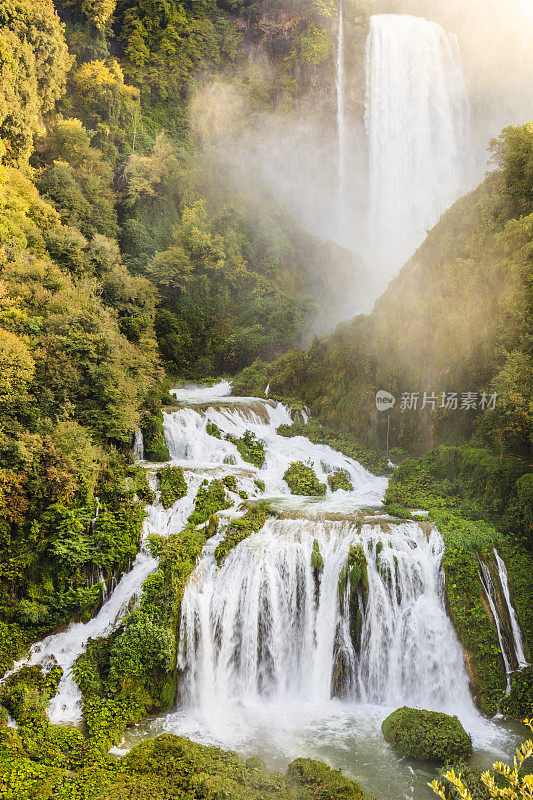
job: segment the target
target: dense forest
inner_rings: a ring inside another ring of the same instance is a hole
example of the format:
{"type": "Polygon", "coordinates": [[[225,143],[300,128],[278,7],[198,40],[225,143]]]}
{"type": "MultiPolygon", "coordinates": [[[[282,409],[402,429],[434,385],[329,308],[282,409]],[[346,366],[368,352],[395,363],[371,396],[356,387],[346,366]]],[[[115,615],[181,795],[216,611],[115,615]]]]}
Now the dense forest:
{"type": "MultiPolygon", "coordinates": [[[[6,674],[31,644],[75,621],[88,622],[135,558],[154,486],[131,454],[135,433],[142,430],[146,459],[158,463],[170,459],[163,435],[163,409],[175,405],[169,391],[178,381],[232,378],[234,394],[283,399],[296,413],[280,433],[328,444],[381,476],[400,463],[387,488],[386,505],[392,516],[409,520],[412,508],[427,510],[445,539],[446,605],[469,659],[469,674],[479,708],[520,720],[533,713],[531,666],[519,673],[501,709],[506,677],[495,632],[476,589],[477,557],[497,546],[504,555],[527,654],[533,658],[533,472],[533,123],[506,128],[491,146],[493,169],[483,183],[446,212],[371,310],[333,328],[350,286],[361,310],[370,300],[368,269],[356,253],[308,232],[271,192],[247,189],[210,142],[212,130],[245,115],[259,120],[265,111],[296,118],[310,97],[320,96],[335,57],[333,5],[309,0],[186,0],[0,0],[0,671],[6,674]],[[447,409],[439,398],[446,392],[497,395],[497,403],[447,409]],[[413,414],[399,401],[403,393],[432,394],[439,400],[413,414]],[[384,415],[376,409],[375,394],[381,388],[397,396],[396,406],[384,415]],[[254,70],[254,58],[260,50],[263,68],[254,70]]],[[[225,483],[214,481],[197,492],[194,520],[165,540],[156,536],[150,546],[159,563],[126,623],[106,639],[94,639],[74,668],[84,701],[85,730],[50,724],[45,712],[57,688],[62,670],[25,667],[0,685],[0,796],[7,800],[117,798],[364,798],[357,784],[312,759],[293,759],[285,774],[267,772],[262,763],[170,736],[142,743],[120,761],[106,755],[128,726],[173,703],[177,693],[176,639],[183,588],[206,542],[206,528],[228,504],[225,483]]],[[[361,73],[369,9],[362,2],[347,9],[352,74],[361,73]]],[[[230,547],[262,527],[271,511],[256,505],[231,527],[230,547]]],[[[159,470],[159,490],[168,488],[170,505],[182,495],[181,473],[159,470]]],[[[246,435],[235,444],[247,462],[262,466],[261,445],[246,435]]]]}

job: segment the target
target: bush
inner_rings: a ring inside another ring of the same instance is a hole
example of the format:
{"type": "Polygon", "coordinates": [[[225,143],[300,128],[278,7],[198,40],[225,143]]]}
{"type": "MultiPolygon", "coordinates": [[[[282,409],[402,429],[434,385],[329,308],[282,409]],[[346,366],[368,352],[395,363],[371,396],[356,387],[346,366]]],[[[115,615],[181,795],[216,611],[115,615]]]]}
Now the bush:
{"type": "Polygon", "coordinates": [[[321,496],[326,494],[327,486],[319,481],[312,467],[302,462],[292,462],[285,472],[283,477],[290,489],[291,494],[309,496],[321,496]]]}
{"type": "Polygon", "coordinates": [[[443,764],[456,762],[461,759],[469,758],[472,752],[472,742],[457,717],[441,713],[402,707],[388,716],[382,724],[382,732],[387,742],[396,750],[403,755],[423,761],[435,761],[443,764]]]}
{"type": "Polygon", "coordinates": [[[249,510],[244,516],[231,522],[228,528],[226,536],[222,542],[217,547],[214,554],[217,564],[219,567],[226,555],[238,544],[242,541],[258,531],[263,527],[267,518],[271,512],[267,502],[262,501],[249,510]]]}
{"type": "Polygon", "coordinates": [[[343,469],[335,469],[327,478],[328,483],[332,491],[342,490],[349,491],[353,490],[353,485],[350,480],[348,472],[343,469]]]}
{"type": "Polygon", "coordinates": [[[182,467],[171,467],[167,465],[163,468],[157,471],[157,476],[159,481],[160,495],[160,501],[165,509],[171,508],[178,499],[180,499],[186,495],[188,488],[184,478],[182,467]]]}
{"type": "Polygon", "coordinates": [[[188,520],[191,524],[196,526],[202,524],[219,511],[231,507],[231,502],[227,499],[223,480],[216,479],[209,483],[205,480],[199,488],[197,494],[195,501],[195,508],[188,520]]]}
{"type": "Polygon", "coordinates": [[[228,439],[235,444],[242,458],[260,469],[263,465],[265,458],[264,444],[250,431],[247,429],[241,438],[235,438],[228,435],[228,439]]]}

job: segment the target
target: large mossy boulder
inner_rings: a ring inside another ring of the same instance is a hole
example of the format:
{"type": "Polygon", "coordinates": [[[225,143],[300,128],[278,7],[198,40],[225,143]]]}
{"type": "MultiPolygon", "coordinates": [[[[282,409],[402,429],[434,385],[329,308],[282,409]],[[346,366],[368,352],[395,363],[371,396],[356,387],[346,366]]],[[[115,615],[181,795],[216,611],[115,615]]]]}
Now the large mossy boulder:
{"type": "Polygon", "coordinates": [[[471,755],[472,751],[471,739],[456,716],[452,716],[442,713],[402,707],[390,714],[382,724],[382,732],[387,742],[399,753],[422,761],[432,761],[444,764],[452,764],[471,755]]]}

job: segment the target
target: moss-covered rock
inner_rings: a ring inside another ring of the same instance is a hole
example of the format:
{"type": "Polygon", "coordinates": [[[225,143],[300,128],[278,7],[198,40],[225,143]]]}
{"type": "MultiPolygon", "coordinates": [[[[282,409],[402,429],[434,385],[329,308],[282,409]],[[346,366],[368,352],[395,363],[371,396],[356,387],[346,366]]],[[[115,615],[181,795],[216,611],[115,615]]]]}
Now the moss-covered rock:
{"type": "Polygon", "coordinates": [[[224,480],[215,479],[209,483],[206,479],[201,485],[198,490],[195,500],[195,509],[189,517],[189,523],[195,526],[202,524],[218,512],[231,506],[231,502],[226,495],[224,480]]]}
{"type": "Polygon", "coordinates": [[[353,490],[353,485],[350,480],[348,472],[343,469],[335,469],[328,477],[327,479],[329,486],[332,491],[342,490],[349,491],[353,490]]]}
{"type": "Polygon", "coordinates": [[[512,679],[510,692],[500,703],[499,710],[504,716],[521,720],[533,717],[533,666],[530,665],[519,672],[512,679]]]}
{"type": "Polygon", "coordinates": [[[317,477],[311,466],[302,462],[292,462],[284,474],[283,478],[290,488],[291,494],[307,496],[320,496],[325,495],[327,488],[325,484],[319,482],[317,477]]]}
{"type": "Polygon", "coordinates": [[[323,570],[324,564],[323,558],[320,552],[318,540],[315,539],[313,543],[313,548],[311,558],[311,565],[313,569],[316,573],[320,573],[323,570]]]}
{"type": "Polygon", "coordinates": [[[232,436],[228,434],[226,438],[234,444],[235,444],[243,460],[244,460],[260,469],[263,465],[265,460],[265,452],[263,442],[258,439],[253,432],[246,430],[242,437],[238,438],[232,436]]]}
{"type": "Polygon", "coordinates": [[[244,516],[232,521],[228,527],[227,534],[223,541],[215,548],[214,556],[219,567],[223,560],[228,553],[242,541],[254,533],[258,532],[264,525],[267,518],[272,513],[267,502],[262,501],[250,509],[244,516]]]}
{"type": "Polygon", "coordinates": [[[469,757],[473,751],[471,739],[456,716],[450,716],[443,713],[402,707],[390,714],[382,724],[382,732],[388,743],[397,751],[403,755],[420,760],[451,764],[469,757]]]}
{"type": "Polygon", "coordinates": [[[171,508],[177,500],[183,498],[187,493],[188,488],[184,476],[182,467],[169,466],[167,465],[157,471],[157,476],[159,481],[160,497],[160,501],[165,509],[171,508]]]}

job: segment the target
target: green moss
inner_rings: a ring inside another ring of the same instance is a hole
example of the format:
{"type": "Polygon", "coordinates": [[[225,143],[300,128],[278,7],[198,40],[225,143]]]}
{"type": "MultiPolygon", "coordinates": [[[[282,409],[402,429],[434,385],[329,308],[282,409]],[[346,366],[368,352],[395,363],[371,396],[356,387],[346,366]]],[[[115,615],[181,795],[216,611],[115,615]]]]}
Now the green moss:
{"type": "Polygon", "coordinates": [[[92,640],[77,660],[72,674],[82,692],[84,713],[90,736],[89,751],[103,752],[119,741],[126,727],[141,720],[147,713],[170,707],[176,697],[178,674],[176,664],[176,648],[183,591],[206,540],[205,533],[188,524],[182,532],[165,538],[156,536],[150,537],[150,548],[153,555],[159,559],[159,568],[145,580],[139,605],[126,619],[118,630],[105,639],[92,640]]]}
{"type": "Polygon", "coordinates": [[[206,433],[220,440],[222,437],[220,430],[216,424],[217,423],[208,423],[206,426],[206,433]]]}
{"type": "Polygon", "coordinates": [[[334,770],[322,763],[308,758],[297,758],[289,766],[287,772],[287,782],[305,791],[304,797],[315,798],[319,800],[328,800],[332,798],[350,800],[364,800],[365,796],[358,784],[345,778],[339,770],[334,770]]]}
{"type": "Polygon", "coordinates": [[[302,462],[293,462],[286,470],[283,477],[289,487],[292,494],[310,496],[320,496],[325,494],[327,489],[326,485],[319,482],[317,477],[312,467],[302,462]]]}
{"type": "Polygon", "coordinates": [[[521,720],[530,719],[533,715],[533,666],[528,666],[514,676],[511,683],[511,689],[508,695],[500,703],[499,710],[504,716],[521,720]]]}
{"type": "Polygon", "coordinates": [[[332,491],[342,490],[349,491],[353,490],[353,485],[350,480],[348,472],[343,469],[335,469],[327,478],[328,483],[332,491]]]}
{"type": "Polygon", "coordinates": [[[319,547],[319,542],[315,539],[313,543],[313,549],[311,557],[311,565],[313,569],[317,572],[322,572],[324,564],[323,558],[320,552],[319,547]]]}
{"type": "Polygon", "coordinates": [[[445,789],[447,800],[462,800],[456,789],[447,783],[445,775],[452,766],[456,774],[460,774],[463,784],[468,788],[472,800],[491,800],[491,793],[481,779],[482,772],[467,762],[460,761],[452,765],[446,765],[441,771],[440,782],[446,784],[445,789]]]}
{"type": "Polygon", "coordinates": [[[504,667],[497,635],[487,608],[479,579],[478,555],[491,559],[493,546],[497,548],[506,561],[512,597],[523,633],[526,650],[530,653],[533,639],[533,613],[531,599],[533,592],[533,557],[522,545],[524,534],[518,534],[524,510],[517,512],[517,486],[522,480],[523,465],[512,459],[500,459],[481,449],[465,447],[457,448],[440,447],[419,459],[408,459],[394,473],[386,493],[387,508],[392,502],[429,511],[428,519],[436,524],[446,543],[443,565],[446,576],[446,597],[448,610],[468,657],[467,662],[477,704],[485,713],[495,714],[504,695],[506,683],[504,667]]]}
{"type": "Polygon", "coordinates": [[[160,497],[160,501],[165,509],[171,508],[177,500],[182,498],[187,494],[188,488],[184,478],[183,469],[180,467],[172,467],[167,465],[157,471],[157,476],[159,481],[160,497]]]}
{"type": "Polygon", "coordinates": [[[267,518],[272,513],[267,502],[262,501],[250,509],[244,516],[232,521],[228,527],[226,535],[223,541],[219,544],[215,550],[214,557],[219,567],[223,560],[228,553],[242,541],[254,533],[258,532],[264,525],[267,518]]]}
{"type": "Polygon", "coordinates": [[[263,493],[265,492],[265,482],[259,479],[255,479],[254,482],[255,485],[258,489],[260,491],[263,493]]]}
{"type": "MultiPolygon", "coordinates": [[[[311,419],[306,424],[300,423],[294,423],[290,425],[280,425],[277,429],[278,434],[286,437],[299,436],[304,436],[314,443],[327,445],[361,464],[366,469],[377,475],[390,474],[390,469],[388,463],[388,458],[385,454],[367,447],[363,447],[355,443],[352,435],[342,433],[322,425],[311,419]]],[[[344,488],[342,485],[337,488],[344,488]]]]}
{"type": "Polygon", "coordinates": [[[350,586],[350,592],[353,600],[359,588],[362,592],[364,600],[368,591],[368,584],[367,561],[365,552],[361,544],[352,544],[349,549],[348,557],[339,574],[338,587],[339,599],[343,598],[349,580],[350,586]]]}
{"type": "Polygon", "coordinates": [[[232,436],[228,434],[226,438],[234,444],[235,444],[243,460],[247,461],[260,469],[263,465],[265,458],[264,444],[251,431],[246,430],[242,437],[238,438],[232,436]]]}
{"type": "Polygon", "coordinates": [[[443,764],[454,763],[461,759],[468,758],[472,752],[472,742],[457,717],[441,713],[402,707],[388,716],[382,724],[382,731],[385,738],[393,748],[403,755],[423,761],[435,761],[443,764]]]}
{"type": "Polygon", "coordinates": [[[209,483],[205,480],[199,488],[195,501],[195,507],[188,521],[195,526],[202,524],[219,511],[230,507],[231,503],[227,498],[223,481],[219,479],[215,479],[209,483]]]}

